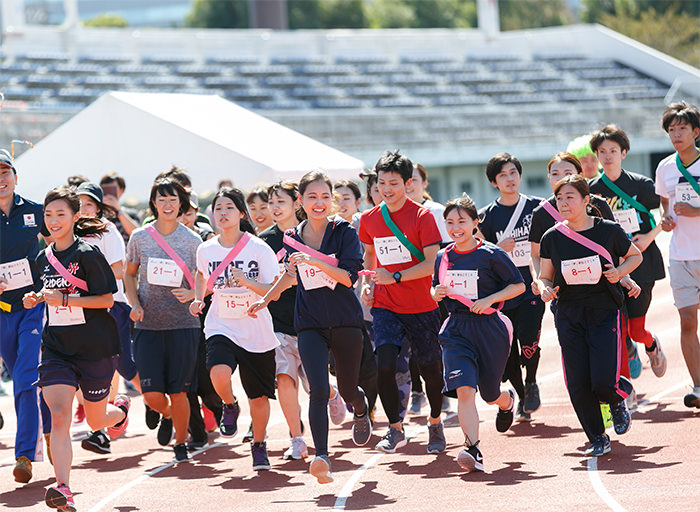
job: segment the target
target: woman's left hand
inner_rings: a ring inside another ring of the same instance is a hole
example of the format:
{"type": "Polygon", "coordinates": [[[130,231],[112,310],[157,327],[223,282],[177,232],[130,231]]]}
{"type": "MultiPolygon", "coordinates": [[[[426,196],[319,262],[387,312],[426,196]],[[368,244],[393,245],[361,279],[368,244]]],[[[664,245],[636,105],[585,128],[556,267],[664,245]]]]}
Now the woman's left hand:
{"type": "Polygon", "coordinates": [[[43,294],[45,302],[49,306],[62,306],[63,298],[63,293],[59,290],[53,289],[51,290],[43,290],[43,294]]]}
{"type": "Polygon", "coordinates": [[[487,298],[483,298],[473,302],[473,303],[470,307],[470,311],[476,314],[480,314],[484,311],[492,306],[493,302],[487,298]]]}
{"type": "Polygon", "coordinates": [[[299,251],[292,254],[289,258],[289,264],[295,266],[301,263],[305,263],[309,265],[316,266],[317,268],[319,260],[308,255],[300,251],[299,251]]]}
{"type": "Polygon", "coordinates": [[[605,266],[609,269],[603,272],[603,274],[609,282],[614,284],[620,281],[621,277],[619,270],[608,262],[605,266]]]}

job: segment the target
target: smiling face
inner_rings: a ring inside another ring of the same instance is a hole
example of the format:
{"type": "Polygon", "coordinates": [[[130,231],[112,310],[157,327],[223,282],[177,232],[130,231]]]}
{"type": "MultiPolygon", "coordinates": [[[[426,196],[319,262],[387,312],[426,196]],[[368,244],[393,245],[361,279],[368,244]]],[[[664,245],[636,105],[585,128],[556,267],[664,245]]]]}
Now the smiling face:
{"type": "Polygon", "coordinates": [[[618,143],[612,140],[608,139],[601,142],[596,151],[597,157],[604,170],[609,172],[621,169],[622,160],[626,157],[627,151],[622,149],[618,143]]]}
{"type": "Polygon", "coordinates": [[[556,196],[557,209],[565,220],[570,220],[586,214],[586,207],[590,201],[590,196],[583,197],[579,191],[573,186],[568,184],[562,186],[556,196]]]}
{"type": "Polygon", "coordinates": [[[336,195],[335,199],[338,207],[338,213],[341,217],[349,222],[351,222],[353,215],[359,211],[360,199],[357,200],[352,190],[348,187],[337,187],[335,190],[336,195]]]}
{"type": "Polygon", "coordinates": [[[423,197],[426,190],[428,186],[428,180],[423,180],[418,168],[414,168],[411,180],[406,183],[406,193],[409,198],[416,202],[420,204],[423,202],[423,197]]]}
{"type": "Polygon", "coordinates": [[[548,175],[550,184],[553,191],[556,183],[565,177],[574,174],[578,174],[578,170],[572,163],[565,160],[560,160],[555,162],[550,166],[548,175]]]}
{"type": "Polygon", "coordinates": [[[694,128],[691,124],[686,122],[682,119],[677,119],[669,125],[668,134],[675,150],[682,153],[695,147],[695,142],[700,135],[700,128],[694,128]]]}
{"type": "Polygon", "coordinates": [[[399,204],[406,198],[406,190],[411,184],[412,179],[404,183],[402,176],[398,173],[394,172],[386,172],[380,171],[378,175],[377,185],[379,194],[382,200],[389,206],[399,204]]]}
{"type": "Polygon", "coordinates": [[[285,224],[296,220],[296,216],[295,211],[297,207],[297,202],[288,194],[284,192],[272,192],[269,197],[268,205],[273,221],[277,224],[285,224]]]}
{"type": "Polygon", "coordinates": [[[460,208],[453,208],[447,215],[445,219],[446,229],[449,236],[454,240],[456,244],[460,245],[466,242],[472,241],[474,232],[478,224],[478,219],[473,219],[468,215],[466,211],[460,208]]]}
{"type": "Polygon", "coordinates": [[[238,209],[232,199],[225,196],[217,197],[213,212],[216,225],[222,230],[232,229],[230,228],[240,227],[240,223],[245,214],[238,209]]]}
{"type": "Polygon", "coordinates": [[[511,162],[506,162],[502,167],[498,174],[495,177],[495,181],[492,183],[499,192],[503,194],[515,194],[519,192],[521,181],[521,176],[515,164],[511,162]]]}
{"type": "Polygon", "coordinates": [[[312,182],[307,185],[302,196],[302,206],[309,220],[319,220],[325,218],[330,214],[332,205],[332,191],[324,181],[318,180],[312,182]]]}
{"type": "Polygon", "coordinates": [[[259,232],[265,230],[273,224],[273,220],[268,207],[268,203],[263,201],[259,196],[254,196],[248,204],[249,213],[259,232]]]}
{"type": "Polygon", "coordinates": [[[79,195],[80,205],[80,212],[81,216],[87,217],[94,218],[98,217],[98,206],[96,202],[90,196],[84,195],[79,195]]]}
{"type": "Polygon", "coordinates": [[[4,164],[0,164],[0,199],[12,198],[17,182],[17,177],[12,168],[4,164]]]}
{"type": "Polygon", "coordinates": [[[169,220],[176,221],[179,215],[180,205],[180,201],[178,195],[162,195],[159,191],[156,194],[154,203],[157,211],[157,218],[163,220],[169,220]]]}
{"type": "Polygon", "coordinates": [[[73,236],[73,227],[79,217],[79,213],[72,210],[69,203],[63,199],[57,199],[47,204],[44,210],[44,220],[47,228],[53,238],[59,240],[73,236]]]}

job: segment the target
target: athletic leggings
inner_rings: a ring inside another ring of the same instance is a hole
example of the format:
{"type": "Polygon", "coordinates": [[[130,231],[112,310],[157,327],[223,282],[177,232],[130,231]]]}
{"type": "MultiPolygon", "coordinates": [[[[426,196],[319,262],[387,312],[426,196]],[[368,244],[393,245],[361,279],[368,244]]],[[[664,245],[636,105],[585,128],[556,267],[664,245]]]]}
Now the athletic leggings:
{"type": "Polygon", "coordinates": [[[365,395],[358,383],[363,350],[363,333],[361,327],[338,327],[329,329],[307,329],[298,333],[298,346],[301,359],[309,384],[309,422],[317,456],[329,454],[327,449],[329,424],[327,409],[330,391],[328,364],[329,360],[328,351],[331,350],[335,359],[335,369],[339,392],[344,401],[352,406],[360,415],[368,412],[365,407],[365,395]]]}

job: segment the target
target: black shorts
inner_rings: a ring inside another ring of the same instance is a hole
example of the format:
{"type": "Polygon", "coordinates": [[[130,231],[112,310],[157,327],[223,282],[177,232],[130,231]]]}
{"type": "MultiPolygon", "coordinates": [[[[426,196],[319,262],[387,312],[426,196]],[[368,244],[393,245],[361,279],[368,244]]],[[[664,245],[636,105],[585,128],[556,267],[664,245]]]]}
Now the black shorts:
{"type": "Polygon", "coordinates": [[[196,368],[198,348],[201,329],[195,328],[158,331],[134,329],[134,358],[138,371],[143,393],[156,392],[170,394],[193,391],[196,386],[196,368]]]}
{"type": "Polygon", "coordinates": [[[655,282],[649,283],[638,283],[642,290],[638,298],[629,297],[625,291],[625,302],[626,316],[629,318],[638,318],[646,316],[652,299],[652,292],[655,282]]]}
{"type": "Polygon", "coordinates": [[[223,335],[215,335],[207,339],[207,366],[208,370],[217,365],[225,365],[230,367],[232,372],[239,368],[241,382],[248,398],[253,399],[265,396],[271,399],[275,399],[275,388],[276,368],[275,353],[274,349],[261,353],[254,353],[245,350],[223,335]]]}
{"type": "Polygon", "coordinates": [[[394,345],[400,349],[404,341],[404,338],[408,339],[412,357],[420,366],[433,364],[441,360],[442,354],[438,338],[438,333],[440,329],[440,312],[438,308],[431,311],[412,314],[401,314],[382,308],[372,308],[374,337],[376,350],[383,345],[394,345]]]}
{"type": "Polygon", "coordinates": [[[69,385],[81,390],[86,401],[93,402],[98,402],[106,398],[109,394],[112,378],[116,367],[118,355],[93,361],[79,360],[66,360],[54,358],[41,361],[38,367],[38,380],[35,384],[41,388],[60,384],[69,385]]]}
{"type": "Polygon", "coordinates": [[[545,309],[545,304],[538,296],[536,298],[524,301],[516,307],[502,312],[511,320],[513,327],[513,343],[518,343],[520,347],[520,360],[521,364],[525,364],[525,362],[535,356],[539,348],[542,321],[545,309]]]}

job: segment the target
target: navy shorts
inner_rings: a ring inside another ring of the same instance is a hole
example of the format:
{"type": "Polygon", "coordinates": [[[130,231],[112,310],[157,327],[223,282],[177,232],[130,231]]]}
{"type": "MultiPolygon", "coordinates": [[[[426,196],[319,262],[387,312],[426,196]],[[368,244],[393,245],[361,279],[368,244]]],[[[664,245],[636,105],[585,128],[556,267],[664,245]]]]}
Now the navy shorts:
{"type": "Polygon", "coordinates": [[[429,365],[438,362],[442,358],[440,346],[438,342],[438,333],[440,329],[440,313],[438,308],[429,312],[410,314],[399,314],[383,308],[372,308],[374,337],[376,348],[389,344],[396,346],[400,349],[405,337],[408,341],[412,358],[421,366],[429,365]]]}
{"type": "Polygon", "coordinates": [[[492,402],[499,398],[501,380],[510,352],[512,329],[510,322],[504,314],[478,315],[466,313],[452,313],[439,335],[439,340],[442,347],[444,371],[444,394],[451,397],[456,397],[456,388],[467,386],[478,389],[485,402],[492,402]]]}
{"type": "Polygon", "coordinates": [[[53,385],[69,385],[81,390],[86,401],[93,402],[99,402],[108,396],[118,356],[112,356],[93,361],[79,360],[66,360],[54,358],[41,361],[38,367],[38,379],[35,384],[39,387],[45,387],[53,385]]]}
{"type": "Polygon", "coordinates": [[[189,328],[161,331],[155,331],[138,329],[134,329],[134,359],[138,370],[141,386],[143,392],[156,392],[170,394],[193,391],[196,387],[196,365],[201,331],[197,328],[189,328]]]}
{"type": "Polygon", "coordinates": [[[117,364],[117,371],[123,378],[130,381],[137,375],[137,370],[132,353],[131,328],[131,321],[129,317],[131,309],[128,304],[121,302],[115,302],[109,311],[110,315],[115,319],[119,332],[121,344],[121,352],[117,364]]]}
{"type": "Polygon", "coordinates": [[[271,399],[275,399],[275,385],[276,371],[275,350],[259,353],[250,352],[237,345],[228,338],[222,335],[215,335],[207,339],[207,366],[208,370],[217,365],[225,365],[230,367],[233,373],[238,366],[242,385],[249,399],[255,399],[265,396],[271,399]]]}

